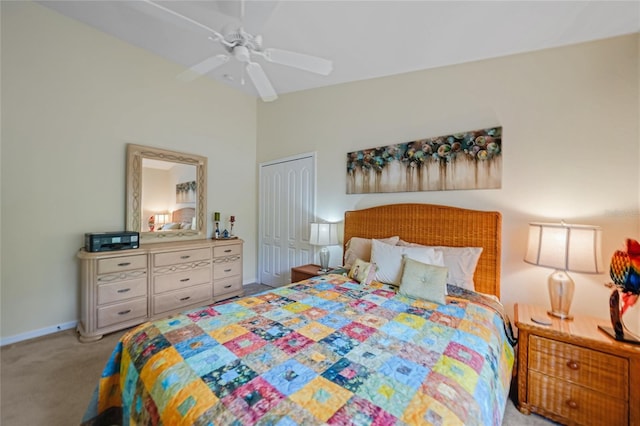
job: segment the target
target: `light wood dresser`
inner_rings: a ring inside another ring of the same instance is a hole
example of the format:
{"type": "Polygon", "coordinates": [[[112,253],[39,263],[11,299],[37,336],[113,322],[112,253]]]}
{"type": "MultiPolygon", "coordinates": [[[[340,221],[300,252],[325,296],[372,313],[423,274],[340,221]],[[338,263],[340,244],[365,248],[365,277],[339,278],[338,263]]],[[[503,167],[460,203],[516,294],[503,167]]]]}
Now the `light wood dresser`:
{"type": "Polygon", "coordinates": [[[548,316],[544,307],[522,304],[516,304],[515,309],[515,323],[519,331],[518,346],[518,395],[520,411],[526,414],[533,412],[542,415],[562,424],[597,425],[640,425],[640,345],[636,345],[618,342],[599,330],[597,325],[610,325],[609,321],[575,314],[573,320],[562,320],[548,316]],[[551,325],[546,326],[536,323],[532,318],[550,319],[551,325]]]}
{"type": "Polygon", "coordinates": [[[239,239],[219,240],[202,240],[147,244],[138,249],[106,252],[87,252],[82,248],[77,255],[80,261],[81,307],[80,320],[77,327],[80,341],[87,342],[98,340],[105,334],[136,325],[148,320],[160,318],[176,312],[244,294],[242,282],[242,253],[243,241],[239,239]]]}

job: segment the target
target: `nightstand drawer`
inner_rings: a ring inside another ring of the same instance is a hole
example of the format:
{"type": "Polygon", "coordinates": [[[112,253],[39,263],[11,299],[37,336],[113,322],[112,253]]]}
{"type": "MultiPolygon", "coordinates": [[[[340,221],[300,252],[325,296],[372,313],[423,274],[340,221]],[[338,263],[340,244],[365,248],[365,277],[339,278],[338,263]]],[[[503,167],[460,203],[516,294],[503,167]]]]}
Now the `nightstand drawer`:
{"type": "Polygon", "coordinates": [[[535,407],[543,407],[543,414],[550,412],[563,418],[570,419],[576,424],[605,425],[629,425],[628,414],[628,403],[621,399],[590,390],[577,385],[529,370],[529,403],[535,407]]]}
{"type": "Polygon", "coordinates": [[[623,401],[627,400],[629,383],[628,372],[629,368],[627,359],[534,335],[529,338],[529,368],[533,370],[577,384],[581,385],[619,399],[623,401]]]}

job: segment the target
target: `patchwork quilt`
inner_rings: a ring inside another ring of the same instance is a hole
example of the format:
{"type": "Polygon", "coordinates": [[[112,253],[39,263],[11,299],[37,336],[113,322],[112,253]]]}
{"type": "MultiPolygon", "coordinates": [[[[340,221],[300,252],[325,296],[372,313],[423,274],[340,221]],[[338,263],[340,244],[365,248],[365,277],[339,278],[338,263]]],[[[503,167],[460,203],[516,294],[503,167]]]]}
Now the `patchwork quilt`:
{"type": "Polygon", "coordinates": [[[514,359],[510,325],[496,303],[475,293],[470,297],[464,291],[450,291],[446,306],[400,296],[393,287],[375,282],[365,287],[341,275],[330,274],[244,298],[189,311],[161,320],[143,324],[122,336],[104,370],[83,420],[83,425],[333,425],[500,425],[504,412],[514,359]]]}

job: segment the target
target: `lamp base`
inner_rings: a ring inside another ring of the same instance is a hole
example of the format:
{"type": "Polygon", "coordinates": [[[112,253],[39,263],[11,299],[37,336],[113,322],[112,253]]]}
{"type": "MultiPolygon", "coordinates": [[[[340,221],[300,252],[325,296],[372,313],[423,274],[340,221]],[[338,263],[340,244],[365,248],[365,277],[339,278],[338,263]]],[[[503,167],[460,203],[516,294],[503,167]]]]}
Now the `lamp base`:
{"type": "Polygon", "coordinates": [[[552,316],[555,317],[565,320],[571,320],[573,319],[573,315],[567,313],[559,312],[555,312],[551,310],[548,310],[547,313],[552,316]]]}
{"type": "Polygon", "coordinates": [[[320,265],[321,267],[319,272],[321,272],[325,275],[329,270],[328,264],[329,266],[330,253],[327,247],[323,247],[320,251],[319,256],[320,261],[320,265]]]}
{"type": "Polygon", "coordinates": [[[569,320],[573,318],[569,313],[570,308],[574,292],[575,285],[573,281],[566,271],[556,270],[548,277],[548,287],[551,304],[551,310],[548,311],[549,314],[560,319],[569,320]]]}

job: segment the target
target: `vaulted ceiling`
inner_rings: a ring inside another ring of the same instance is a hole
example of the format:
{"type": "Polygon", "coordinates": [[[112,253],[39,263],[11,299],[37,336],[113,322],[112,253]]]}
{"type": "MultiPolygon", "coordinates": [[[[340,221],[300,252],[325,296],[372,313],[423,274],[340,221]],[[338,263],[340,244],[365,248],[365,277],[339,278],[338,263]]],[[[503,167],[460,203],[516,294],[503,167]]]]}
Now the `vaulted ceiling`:
{"type": "MultiPolygon", "coordinates": [[[[277,93],[283,93],[515,54],[616,36],[640,31],[640,1],[313,1],[163,1],[156,4],[175,12],[175,15],[144,1],[46,1],[38,2],[47,7],[188,68],[213,55],[227,53],[219,43],[211,40],[205,26],[222,33],[242,25],[247,32],[262,35],[263,45],[330,59],[333,63],[333,72],[325,76],[269,62],[259,57],[252,59],[262,66],[277,93]]],[[[228,62],[209,72],[205,76],[257,96],[253,83],[243,73],[243,64],[231,57],[228,62]]]]}

